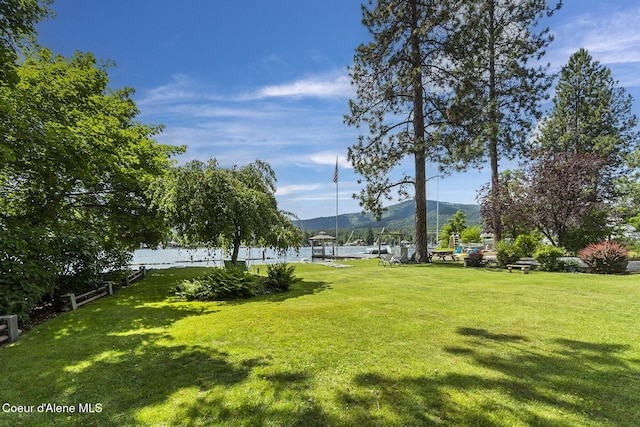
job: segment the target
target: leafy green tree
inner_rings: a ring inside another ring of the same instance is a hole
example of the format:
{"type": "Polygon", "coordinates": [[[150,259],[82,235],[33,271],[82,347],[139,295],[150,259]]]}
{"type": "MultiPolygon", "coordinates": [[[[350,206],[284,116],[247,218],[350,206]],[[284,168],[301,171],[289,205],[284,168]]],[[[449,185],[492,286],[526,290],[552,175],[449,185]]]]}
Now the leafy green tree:
{"type": "Polygon", "coordinates": [[[482,228],[479,226],[471,226],[473,227],[468,227],[463,230],[460,234],[460,241],[464,243],[480,243],[481,241],[482,228]]]}
{"type": "Polygon", "coordinates": [[[443,227],[440,236],[441,246],[447,246],[451,235],[459,235],[467,228],[466,221],[466,215],[462,210],[458,210],[452,217],[448,219],[447,223],[443,227]]]}
{"type": "Polygon", "coordinates": [[[365,237],[364,239],[366,243],[366,245],[373,245],[375,238],[373,230],[371,227],[368,227],[365,233],[365,237]]]}
{"type": "Polygon", "coordinates": [[[15,64],[18,59],[21,44],[22,45],[35,34],[35,25],[42,20],[50,15],[48,7],[54,0],[2,0],[0,3],[0,86],[17,82],[18,77],[15,71],[15,64]]]}
{"type": "MultiPolygon", "coordinates": [[[[16,69],[16,63],[19,56],[20,46],[25,44],[25,40],[32,39],[35,33],[35,25],[49,15],[48,5],[54,0],[0,0],[0,88],[7,86],[13,86],[18,80],[18,75],[16,69]]],[[[0,96],[0,134],[7,136],[12,135],[11,110],[5,98],[0,96]]],[[[0,168],[4,167],[8,160],[13,159],[13,153],[3,142],[0,146],[0,168]]]]}
{"type": "Polygon", "coordinates": [[[154,196],[158,207],[164,211],[168,222],[176,228],[179,235],[194,243],[212,247],[221,246],[231,250],[231,262],[236,263],[241,244],[267,247],[285,252],[291,247],[299,248],[302,244],[302,232],[291,223],[291,214],[278,210],[275,197],[276,185],[275,173],[267,163],[258,160],[246,166],[227,169],[220,168],[215,158],[207,162],[193,161],[183,166],[174,168],[166,179],[160,179],[154,185],[154,196]]]}
{"type": "Polygon", "coordinates": [[[178,153],[180,149],[159,144],[152,139],[162,128],[135,122],[138,111],[131,97],[132,89],[109,90],[106,65],[100,65],[91,53],[78,53],[69,58],[53,54],[45,48],[30,51],[16,70],[19,80],[15,85],[0,87],[0,99],[9,112],[3,146],[6,154],[0,173],[0,230],[3,242],[0,259],[14,263],[10,270],[2,269],[1,312],[12,312],[16,299],[22,299],[20,315],[24,318],[40,298],[58,292],[90,286],[97,281],[102,270],[126,266],[127,253],[141,243],[157,244],[164,235],[165,226],[161,216],[151,205],[148,185],[169,168],[171,155],[178,153]],[[27,292],[23,282],[35,277],[29,287],[36,290],[27,292]],[[44,268],[48,273],[33,273],[44,268]]]}
{"type": "MultiPolygon", "coordinates": [[[[536,0],[469,0],[460,11],[462,25],[457,33],[458,40],[453,43],[455,47],[455,57],[453,61],[457,74],[453,82],[457,99],[452,108],[460,125],[466,126],[473,137],[468,144],[457,144],[458,151],[451,157],[456,160],[463,159],[470,163],[489,159],[491,171],[491,192],[494,199],[499,200],[499,161],[502,157],[511,159],[526,151],[528,135],[535,121],[541,117],[539,102],[546,98],[546,92],[551,83],[551,78],[547,72],[549,66],[537,65],[553,37],[547,28],[538,31],[541,18],[548,16],[561,7],[561,1],[553,8],[548,6],[546,1],[536,0]]],[[[493,232],[498,241],[502,237],[501,209],[494,209],[492,213],[493,232]]]]}
{"type": "Polygon", "coordinates": [[[369,134],[360,137],[358,143],[349,148],[348,157],[357,172],[365,178],[366,186],[359,195],[361,206],[375,214],[378,219],[382,216],[384,200],[392,200],[392,193],[396,190],[401,197],[408,197],[412,192],[416,203],[416,262],[427,262],[426,179],[426,161],[437,157],[440,150],[440,126],[446,122],[449,93],[442,89],[446,81],[442,74],[446,42],[453,27],[458,1],[381,0],[377,1],[370,0],[368,6],[363,6],[363,24],[371,33],[372,41],[358,46],[351,71],[352,81],[356,88],[357,99],[350,101],[350,114],[345,117],[346,124],[353,126],[368,125],[369,134]],[[391,171],[408,157],[413,161],[415,175],[392,179],[391,171]]]}

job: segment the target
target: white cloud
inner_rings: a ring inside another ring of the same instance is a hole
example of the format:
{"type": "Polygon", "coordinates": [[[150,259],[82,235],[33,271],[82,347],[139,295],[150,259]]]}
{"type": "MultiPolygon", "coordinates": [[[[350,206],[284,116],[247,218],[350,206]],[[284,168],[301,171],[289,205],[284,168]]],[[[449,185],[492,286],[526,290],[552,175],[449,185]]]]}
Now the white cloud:
{"type": "MultiPolygon", "coordinates": [[[[314,153],[309,155],[308,157],[311,162],[318,165],[336,165],[336,152],[321,152],[319,153],[314,153]]],[[[353,167],[349,161],[343,156],[338,155],[338,168],[351,168],[353,167]]]]}
{"type": "Polygon", "coordinates": [[[638,29],[640,25],[640,7],[636,6],[625,10],[615,8],[609,12],[598,15],[583,15],[575,18],[569,24],[559,27],[556,31],[556,40],[551,47],[565,58],[561,61],[563,65],[569,56],[582,47],[588,50],[594,58],[604,64],[619,64],[640,62],[640,33],[638,29]]]}
{"type": "Polygon", "coordinates": [[[323,76],[316,76],[278,85],[266,86],[254,92],[245,95],[240,99],[249,100],[254,100],[272,98],[348,98],[353,92],[349,76],[345,73],[323,76]]]}
{"type": "Polygon", "coordinates": [[[147,91],[141,99],[137,101],[137,104],[142,106],[168,103],[166,102],[175,103],[178,101],[192,100],[201,96],[194,87],[194,82],[187,76],[183,74],[175,74],[171,77],[171,81],[166,84],[147,91]]]}
{"type": "Polygon", "coordinates": [[[278,186],[276,194],[279,196],[286,196],[299,193],[306,193],[310,191],[314,191],[320,189],[321,185],[316,183],[317,184],[290,185],[278,186]]]}

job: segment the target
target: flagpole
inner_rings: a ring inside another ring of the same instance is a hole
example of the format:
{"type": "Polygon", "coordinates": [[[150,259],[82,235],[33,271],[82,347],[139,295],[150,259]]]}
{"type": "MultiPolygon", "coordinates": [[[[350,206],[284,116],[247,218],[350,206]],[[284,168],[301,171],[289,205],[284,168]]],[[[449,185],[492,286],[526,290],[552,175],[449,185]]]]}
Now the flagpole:
{"type": "Polygon", "coordinates": [[[337,258],[338,254],[338,211],[339,213],[338,206],[338,181],[339,183],[338,174],[338,156],[336,156],[336,163],[334,175],[334,181],[336,185],[336,222],[335,226],[336,230],[335,253],[335,257],[337,258]]]}

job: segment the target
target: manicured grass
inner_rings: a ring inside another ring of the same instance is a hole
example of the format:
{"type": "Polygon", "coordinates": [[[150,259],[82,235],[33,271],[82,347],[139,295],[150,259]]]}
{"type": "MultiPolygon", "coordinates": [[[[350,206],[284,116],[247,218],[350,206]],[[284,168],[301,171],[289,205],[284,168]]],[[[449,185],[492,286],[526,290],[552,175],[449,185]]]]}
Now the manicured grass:
{"type": "Polygon", "coordinates": [[[154,270],[147,279],[108,297],[36,327],[13,344],[1,348],[0,404],[33,405],[35,414],[0,413],[0,425],[48,426],[52,425],[323,426],[477,425],[634,426],[640,418],[640,276],[603,276],[534,272],[528,275],[442,264],[382,268],[373,261],[351,261],[352,269],[303,264],[297,266],[297,275],[305,279],[288,293],[231,303],[191,303],[176,301],[170,291],[180,280],[202,274],[204,268],[154,270]],[[41,403],[72,406],[100,403],[101,413],[36,413],[41,403]]]}

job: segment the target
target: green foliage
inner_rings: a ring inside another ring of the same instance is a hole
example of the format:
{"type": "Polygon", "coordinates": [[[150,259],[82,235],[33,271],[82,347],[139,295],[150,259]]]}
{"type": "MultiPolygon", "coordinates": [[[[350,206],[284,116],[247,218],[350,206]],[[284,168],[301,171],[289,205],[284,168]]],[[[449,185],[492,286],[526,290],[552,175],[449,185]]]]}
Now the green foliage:
{"type": "Polygon", "coordinates": [[[608,158],[608,166],[624,174],[624,168],[619,167],[625,163],[626,158],[637,145],[639,136],[636,126],[638,120],[632,111],[633,99],[618,83],[611,75],[611,71],[593,59],[586,49],[581,48],[569,58],[568,63],[562,69],[553,101],[553,108],[543,123],[538,142],[545,151],[581,153],[593,153],[608,158]]]}
{"type": "Polygon", "coordinates": [[[54,0],[2,0],[0,3],[0,87],[6,83],[13,84],[17,82],[18,78],[15,68],[15,63],[18,59],[19,53],[17,49],[33,36],[36,31],[36,24],[46,18],[50,15],[49,6],[54,0]]]}
{"type": "MultiPolygon", "coordinates": [[[[513,2],[492,0],[484,2],[466,2],[458,11],[459,19],[452,46],[455,54],[452,63],[458,77],[455,82],[456,102],[447,109],[457,116],[456,124],[466,129],[467,137],[462,142],[454,145],[450,156],[454,161],[461,158],[467,163],[481,162],[485,158],[491,159],[491,192],[493,199],[500,199],[498,164],[501,158],[512,158],[528,151],[530,129],[541,114],[540,106],[553,79],[547,71],[549,65],[541,65],[540,59],[552,39],[548,29],[543,28],[541,20],[550,16],[561,6],[561,1],[554,7],[543,1],[525,1],[513,2]]],[[[492,230],[498,241],[502,239],[502,220],[503,206],[496,202],[490,211],[492,230]]]]}
{"type": "Polygon", "coordinates": [[[254,296],[288,291],[291,285],[300,281],[295,275],[295,267],[285,263],[267,264],[267,276],[262,278],[253,275],[241,269],[232,267],[223,269],[217,268],[210,271],[205,275],[189,280],[182,281],[175,289],[176,296],[187,301],[211,301],[240,299],[254,296]]]}
{"type": "Polygon", "coordinates": [[[626,269],[628,258],[628,249],[616,242],[603,241],[599,243],[594,243],[589,245],[580,251],[578,255],[580,259],[590,266],[594,273],[605,274],[623,273],[626,269]]]}
{"type": "Polygon", "coordinates": [[[497,260],[499,265],[503,267],[507,265],[516,263],[523,255],[519,249],[514,242],[504,240],[497,243],[497,260]]]}
{"type": "MultiPolygon", "coordinates": [[[[108,86],[107,65],[98,61],[91,53],[77,53],[68,58],[39,47],[27,52],[22,63],[15,70],[20,79],[15,85],[0,85],[0,104],[4,110],[0,120],[3,142],[0,152],[0,194],[0,226],[5,244],[2,256],[7,260],[3,276],[5,301],[2,305],[2,314],[19,314],[23,320],[42,297],[90,288],[97,282],[102,271],[120,268],[126,261],[125,253],[142,243],[155,244],[161,241],[167,229],[162,217],[151,205],[149,184],[169,168],[171,155],[178,153],[180,149],[159,144],[153,138],[162,127],[144,125],[135,120],[139,112],[132,99],[133,89],[112,90],[108,86]]],[[[34,5],[36,1],[25,1],[23,5],[34,5]]],[[[0,21],[7,16],[0,12],[0,21]]]]}
{"type": "Polygon", "coordinates": [[[236,268],[229,268],[227,269],[217,268],[200,277],[190,280],[185,280],[178,285],[175,290],[175,294],[180,298],[189,301],[195,300],[200,301],[230,300],[255,296],[258,291],[258,278],[246,272],[236,268]]]}
{"type": "MultiPolygon", "coordinates": [[[[546,201],[539,201],[538,205],[558,212],[571,212],[571,220],[553,227],[550,234],[558,236],[557,244],[575,253],[581,248],[608,237],[607,217],[616,216],[628,217],[638,214],[639,204],[638,166],[640,134],[637,127],[637,118],[633,112],[633,99],[611,75],[611,70],[594,60],[585,48],[581,48],[569,58],[568,63],[562,69],[549,115],[542,121],[537,139],[538,151],[546,155],[571,153],[575,157],[589,155],[600,159],[600,164],[593,168],[580,165],[571,177],[552,172],[551,177],[558,177],[559,186],[550,186],[547,178],[541,187],[549,189],[549,195],[556,198],[546,197],[546,201]],[[589,182],[589,188],[583,185],[570,195],[576,183],[589,182]],[[615,208],[619,209],[617,213],[610,212],[615,208]]],[[[570,164],[558,167],[559,171],[571,171],[570,164]]],[[[542,173],[550,167],[536,166],[542,173]]],[[[542,223],[550,224],[548,219],[542,223]]]]}
{"type": "Polygon", "coordinates": [[[54,294],[56,276],[60,271],[60,267],[55,263],[54,246],[50,236],[45,229],[34,227],[32,228],[15,228],[11,230],[0,228],[0,315],[16,314],[23,323],[27,321],[31,311],[44,296],[54,294]]]}
{"type": "Polygon", "coordinates": [[[457,8],[450,2],[420,2],[415,0],[399,3],[385,0],[369,3],[362,8],[364,25],[370,33],[369,41],[358,46],[350,72],[357,99],[349,101],[350,112],[344,119],[349,126],[368,128],[348,150],[348,158],[357,173],[364,177],[366,184],[357,197],[365,210],[373,212],[377,219],[381,219],[385,200],[392,200],[394,192],[404,199],[411,193],[415,200],[416,246],[416,262],[427,261],[426,179],[426,161],[446,157],[445,142],[448,128],[441,125],[447,122],[446,113],[450,104],[451,91],[439,90],[439,85],[446,85],[447,75],[442,66],[449,27],[454,25],[457,8]],[[403,173],[396,179],[392,171],[403,164],[408,157],[416,167],[411,177],[403,173]]]}
{"type": "Polygon", "coordinates": [[[264,280],[263,285],[267,294],[273,291],[280,292],[288,291],[291,285],[301,280],[295,276],[295,267],[284,263],[273,264],[267,265],[267,276],[264,280]]]}
{"type": "Polygon", "coordinates": [[[580,219],[576,226],[568,227],[564,240],[564,248],[575,255],[578,251],[592,243],[596,243],[605,239],[609,236],[614,233],[609,220],[611,213],[610,209],[603,209],[598,206],[592,206],[580,219]]]}
{"type": "Polygon", "coordinates": [[[543,245],[538,248],[533,255],[534,259],[540,264],[540,269],[544,271],[557,271],[559,267],[557,259],[565,255],[565,251],[561,248],[555,246],[549,245],[543,245]]]}
{"type": "MultiPolygon", "coordinates": [[[[366,245],[373,245],[375,239],[373,231],[374,230],[370,227],[368,227],[365,233],[365,237],[364,238],[366,245]]],[[[640,216],[639,218],[639,223],[640,221],[640,216]]]]}
{"type": "Polygon", "coordinates": [[[519,234],[515,241],[515,245],[524,257],[532,257],[538,247],[541,243],[541,240],[539,236],[534,234],[519,234]]]}
{"type": "Polygon", "coordinates": [[[292,214],[278,209],[275,196],[276,184],[275,173],[266,162],[257,161],[243,167],[221,168],[214,158],[205,163],[196,161],[172,169],[168,176],[157,180],[153,185],[155,205],[164,212],[168,222],[174,225],[181,238],[208,246],[222,246],[227,249],[231,248],[231,262],[236,263],[241,244],[272,248],[283,252],[292,247],[299,248],[302,243],[302,232],[290,222],[292,214]]]}
{"type": "Polygon", "coordinates": [[[458,210],[452,217],[448,219],[447,223],[443,226],[441,231],[440,238],[441,246],[446,247],[448,246],[449,240],[451,235],[454,234],[460,235],[467,227],[466,224],[466,215],[462,210],[458,210]]]}
{"type": "Polygon", "coordinates": [[[479,226],[474,226],[472,227],[468,227],[463,230],[460,234],[460,238],[461,242],[466,243],[480,243],[481,241],[482,228],[479,226]]]}

